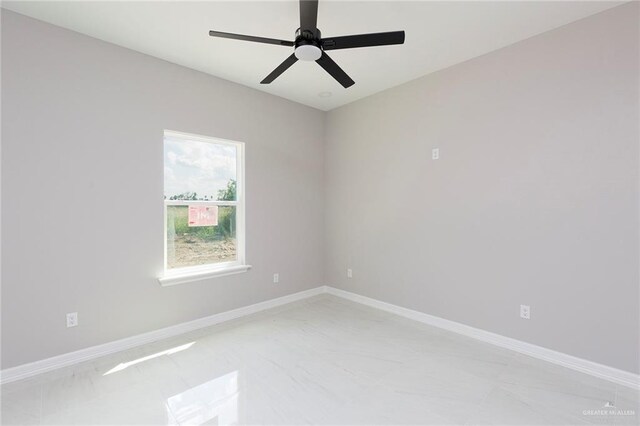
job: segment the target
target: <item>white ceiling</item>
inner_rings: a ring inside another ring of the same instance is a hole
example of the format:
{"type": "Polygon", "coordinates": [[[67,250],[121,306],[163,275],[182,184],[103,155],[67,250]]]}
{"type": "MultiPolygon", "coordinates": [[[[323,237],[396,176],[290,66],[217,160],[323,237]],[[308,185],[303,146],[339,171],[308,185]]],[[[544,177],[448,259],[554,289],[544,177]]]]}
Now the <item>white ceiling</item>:
{"type": "Polygon", "coordinates": [[[406,30],[405,45],[333,51],[328,53],[357,83],[345,90],[315,63],[299,61],[270,85],[259,85],[260,81],[292,52],[292,48],[208,37],[208,29],[292,40],[299,20],[297,1],[219,1],[197,2],[184,1],[144,2],[122,1],[99,2],[87,1],[43,2],[39,1],[3,2],[2,7],[156,57],[323,110],[328,110],[569,23],[623,3],[618,1],[469,1],[350,1],[320,0],[318,26],[324,36],[330,36],[399,30],[406,30]],[[318,96],[323,92],[331,92],[329,97],[318,96]]]}

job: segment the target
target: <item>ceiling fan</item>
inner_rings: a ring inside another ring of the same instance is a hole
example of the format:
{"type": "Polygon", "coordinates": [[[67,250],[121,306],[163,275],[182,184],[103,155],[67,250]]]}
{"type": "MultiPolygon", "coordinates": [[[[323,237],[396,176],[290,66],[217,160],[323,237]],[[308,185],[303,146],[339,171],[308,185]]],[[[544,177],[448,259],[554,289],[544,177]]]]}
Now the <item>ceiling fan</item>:
{"type": "Polygon", "coordinates": [[[298,60],[309,61],[315,61],[346,89],[355,83],[324,51],[331,50],[400,44],[404,43],[405,35],[404,31],[400,31],[354,35],[336,37],[322,38],[321,33],[317,26],[318,0],[299,0],[300,12],[300,25],[295,34],[295,41],[290,41],[216,31],[209,31],[209,36],[294,47],[294,52],[277,67],[265,78],[261,82],[261,84],[268,84],[272,82],[298,60]]]}

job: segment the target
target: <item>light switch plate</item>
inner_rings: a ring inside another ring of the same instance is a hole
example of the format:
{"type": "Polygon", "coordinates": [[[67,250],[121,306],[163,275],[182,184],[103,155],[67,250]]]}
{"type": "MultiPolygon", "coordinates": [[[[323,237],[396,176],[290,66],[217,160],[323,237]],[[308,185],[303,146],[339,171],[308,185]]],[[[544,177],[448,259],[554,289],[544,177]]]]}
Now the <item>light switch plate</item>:
{"type": "Polygon", "coordinates": [[[66,314],[66,319],[67,327],[74,327],[78,325],[78,316],[77,312],[72,312],[74,313],[70,313],[66,314]]]}

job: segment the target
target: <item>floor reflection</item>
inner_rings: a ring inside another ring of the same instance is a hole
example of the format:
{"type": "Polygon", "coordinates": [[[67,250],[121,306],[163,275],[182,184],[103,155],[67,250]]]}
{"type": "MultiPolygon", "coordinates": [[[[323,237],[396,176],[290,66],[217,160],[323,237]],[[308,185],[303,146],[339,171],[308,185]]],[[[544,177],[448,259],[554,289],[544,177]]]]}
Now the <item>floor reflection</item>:
{"type": "Polygon", "coordinates": [[[179,346],[163,351],[155,353],[154,354],[139,358],[135,360],[124,363],[121,363],[115,367],[103,374],[105,376],[116,372],[121,371],[133,365],[159,357],[164,355],[168,355],[176,353],[187,349],[191,347],[196,341],[183,345],[179,346]]]}
{"type": "Polygon", "coordinates": [[[225,375],[204,383],[168,398],[167,403],[167,408],[177,423],[181,425],[232,425],[238,423],[238,371],[234,371],[225,375]]]}

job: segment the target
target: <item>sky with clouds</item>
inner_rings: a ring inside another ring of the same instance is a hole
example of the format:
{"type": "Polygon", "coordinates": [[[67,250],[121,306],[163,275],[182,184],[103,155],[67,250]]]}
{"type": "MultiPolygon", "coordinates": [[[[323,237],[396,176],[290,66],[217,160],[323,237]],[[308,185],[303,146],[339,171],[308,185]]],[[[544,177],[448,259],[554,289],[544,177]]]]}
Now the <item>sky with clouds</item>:
{"type": "Polygon", "coordinates": [[[225,189],[229,180],[236,179],[236,147],[232,145],[220,144],[165,137],[164,142],[164,193],[167,199],[172,196],[187,192],[196,192],[199,198],[207,195],[211,198],[216,199],[219,190],[225,189]]]}

